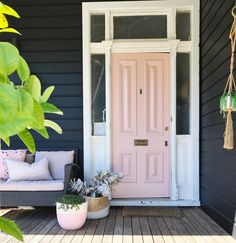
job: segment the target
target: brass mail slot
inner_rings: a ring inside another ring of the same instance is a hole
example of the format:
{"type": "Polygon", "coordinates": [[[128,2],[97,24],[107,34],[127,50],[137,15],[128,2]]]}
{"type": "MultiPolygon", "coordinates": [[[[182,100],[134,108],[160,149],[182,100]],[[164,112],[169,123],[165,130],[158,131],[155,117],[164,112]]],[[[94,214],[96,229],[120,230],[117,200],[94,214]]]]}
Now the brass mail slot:
{"type": "Polygon", "coordinates": [[[148,146],[148,139],[135,139],[134,142],[134,146],[148,146]]]}

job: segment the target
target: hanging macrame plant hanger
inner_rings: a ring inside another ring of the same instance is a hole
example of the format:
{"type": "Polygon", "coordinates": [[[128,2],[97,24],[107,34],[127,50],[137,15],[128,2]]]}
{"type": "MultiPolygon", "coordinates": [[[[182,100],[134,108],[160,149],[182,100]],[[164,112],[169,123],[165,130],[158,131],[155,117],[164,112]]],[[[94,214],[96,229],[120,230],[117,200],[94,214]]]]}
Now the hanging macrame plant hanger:
{"type": "Polygon", "coordinates": [[[233,70],[234,70],[235,55],[236,41],[236,6],[234,6],[232,10],[232,15],[234,19],[233,22],[229,36],[229,38],[231,42],[231,55],[230,72],[224,91],[223,95],[221,97],[220,102],[220,106],[221,112],[223,112],[224,116],[226,119],[226,125],[224,135],[224,144],[223,148],[228,150],[232,150],[234,147],[234,132],[233,127],[232,112],[236,111],[236,88],[233,70]]]}

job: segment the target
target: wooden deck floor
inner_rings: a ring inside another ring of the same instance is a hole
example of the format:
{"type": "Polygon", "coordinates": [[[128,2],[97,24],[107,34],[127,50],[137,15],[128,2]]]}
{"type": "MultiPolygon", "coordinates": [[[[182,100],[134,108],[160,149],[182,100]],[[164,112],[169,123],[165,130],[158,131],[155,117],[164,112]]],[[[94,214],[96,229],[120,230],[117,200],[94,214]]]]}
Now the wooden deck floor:
{"type": "MultiPolygon", "coordinates": [[[[188,243],[192,242],[207,243],[232,243],[236,241],[212,220],[200,209],[182,209],[183,214],[183,218],[153,217],[122,217],[122,209],[113,207],[108,218],[97,220],[87,220],[82,229],[75,231],[66,231],[60,228],[57,222],[54,209],[17,210],[10,211],[4,216],[16,221],[24,234],[24,242],[30,242],[35,243],[39,242],[48,243],[48,242],[57,243],[61,242],[68,243],[143,243],[188,243]]],[[[0,243],[9,242],[18,242],[1,232],[0,237],[0,243]]]]}

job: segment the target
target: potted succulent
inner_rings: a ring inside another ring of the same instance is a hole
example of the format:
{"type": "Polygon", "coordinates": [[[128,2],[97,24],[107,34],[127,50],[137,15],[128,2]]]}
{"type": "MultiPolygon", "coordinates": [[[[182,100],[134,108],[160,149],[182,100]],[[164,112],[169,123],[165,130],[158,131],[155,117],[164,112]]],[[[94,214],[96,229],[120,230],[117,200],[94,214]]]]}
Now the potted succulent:
{"type": "Polygon", "coordinates": [[[99,171],[94,177],[93,176],[90,184],[85,183],[87,182],[82,182],[80,179],[76,180],[71,180],[70,184],[70,188],[72,192],[77,194],[80,195],[84,195],[88,203],[88,209],[87,218],[90,219],[97,219],[107,217],[109,214],[111,196],[112,188],[120,182],[123,177],[123,175],[118,173],[107,171],[99,171]]]}
{"type": "Polygon", "coordinates": [[[84,225],[87,215],[87,210],[88,204],[86,200],[83,196],[73,195],[65,195],[57,200],[56,205],[56,209],[57,219],[59,224],[63,229],[68,230],[75,230],[80,228],[84,225]]]}

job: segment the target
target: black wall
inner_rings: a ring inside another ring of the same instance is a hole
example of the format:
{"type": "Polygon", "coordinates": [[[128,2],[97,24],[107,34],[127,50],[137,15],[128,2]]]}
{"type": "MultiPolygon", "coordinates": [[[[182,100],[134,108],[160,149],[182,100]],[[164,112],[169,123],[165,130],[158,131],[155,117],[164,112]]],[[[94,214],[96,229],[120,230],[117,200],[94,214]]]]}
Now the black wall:
{"type": "Polygon", "coordinates": [[[205,211],[231,234],[236,235],[235,215],[236,205],[236,154],[235,150],[231,152],[223,150],[223,136],[225,123],[219,111],[219,100],[222,93],[229,73],[230,55],[230,43],[228,37],[230,29],[233,19],[230,12],[235,1],[231,0],[221,1],[223,0],[201,0],[201,42],[200,46],[201,56],[201,68],[200,72],[201,80],[201,138],[200,142],[201,148],[200,161],[201,159],[201,199],[202,205],[205,211]]]}

